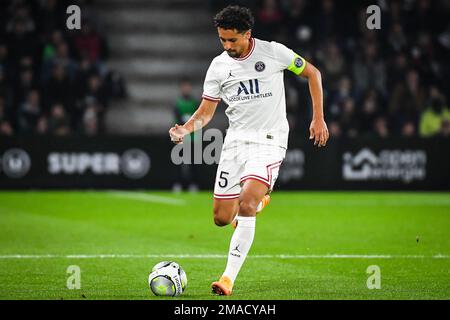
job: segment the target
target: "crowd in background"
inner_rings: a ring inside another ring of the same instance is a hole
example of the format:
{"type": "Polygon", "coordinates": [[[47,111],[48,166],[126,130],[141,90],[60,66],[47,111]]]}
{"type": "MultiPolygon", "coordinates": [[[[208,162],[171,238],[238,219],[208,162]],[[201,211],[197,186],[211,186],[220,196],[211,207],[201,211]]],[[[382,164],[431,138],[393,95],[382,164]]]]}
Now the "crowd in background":
{"type": "MultiPolygon", "coordinates": [[[[356,1],[260,0],[224,1],[210,1],[212,10],[216,11],[229,4],[238,4],[252,8],[256,22],[252,35],[264,40],[273,40],[283,43],[316,65],[322,74],[324,90],[324,103],[326,118],[332,137],[349,137],[376,136],[384,138],[399,136],[414,137],[444,136],[450,138],[450,112],[448,106],[450,91],[450,0],[356,1]],[[381,10],[381,29],[370,30],[365,23],[370,15],[366,12],[367,6],[377,4],[381,10]]],[[[308,130],[311,115],[309,90],[303,79],[286,75],[288,119],[293,132],[308,130]]]]}
{"type": "MultiPolygon", "coordinates": [[[[264,40],[275,40],[288,46],[318,67],[322,74],[324,90],[324,109],[330,132],[333,137],[351,137],[374,136],[385,137],[405,136],[409,137],[450,136],[450,112],[448,106],[450,91],[450,0],[405,0],[375,1],[381,9],[381,29],[368,30],[366,22],[369,15],[365,10],[373,1],[293,0],[210,0],[211,15],[229,4],[239,4],[252,8],[256,21],[253,35],[264,40]]],[[[0,5],[0,135],[45,134],[59,135],[76,134],[94,135],[104,132],[104,116],[112,98],[125,96],[123,80],[117,73],[106,69],[105,62],[108,58],[108,45],[90,0],[1,0],[0,5]],[[82,30],[69,30],[66,25],[66,8],[73,3],[83,7],[82,30]]],[[[303,78],[286,75],[288,120],[293,133],[308,131],[311,116],[311,104],[308,87],[303,78]]]]}
{"type": "Polygon", "coordinates": [[[123,83],[118,75],[108,70],[104,63],[108,57],[108,45],[98,27],[95,11],[90,11],[90,1],[38,0],[1,0],[0,5],[0,135],[44,135],[48,134],[62,136],[71,134],[96,135],[104,131],[104,115],[112,98],[124,95],[123,83]],[[69,30],[65,22],[69,16],[66,12],[67,7],[73,4],[77,4],[83,7],[81,30],[69,30]]]}

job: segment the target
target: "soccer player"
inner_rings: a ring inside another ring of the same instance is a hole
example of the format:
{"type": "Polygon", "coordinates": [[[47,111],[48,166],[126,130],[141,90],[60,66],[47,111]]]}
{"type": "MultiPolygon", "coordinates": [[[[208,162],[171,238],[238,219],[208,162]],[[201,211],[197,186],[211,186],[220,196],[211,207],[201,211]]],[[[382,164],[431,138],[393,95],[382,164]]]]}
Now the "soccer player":
{"type": "Polygon", "coordinates": [[[214,22],[221,43],[225,51],[213,59],[206,75],[202,100],[198,109],[184,125],[176,125],[169,130],[170,137],[174,143],[182,143],[183,137],[208,124],[214,114],[219,101],[223,100],[227,105],[226,114],[229,119],[229,125],[223,146],[217,171],[214,192],[214,220],[217,226],[223,226],[233,223],[236,228],[231,239],[227,264],[224,272],[218,281],[212,283],[212,292],[221,295],[231,295],[234,282],[252,244],[255,232],[256,215],[270,200],[269,195],[277,178],[280,166],[284,159],[287,147],[289,126],[287,121],[283,72],[287,69],[296,75],[307,78],[313,107],[313,116],[310,128],[310,137],[318,147],[325,146],[329,137],[328,129],[324,120],[321,75],[319,71],[302,57],[282,44],[260,40],[251,36],[254,19],[248,7],[228,6],[214,17],[214,22]]]}

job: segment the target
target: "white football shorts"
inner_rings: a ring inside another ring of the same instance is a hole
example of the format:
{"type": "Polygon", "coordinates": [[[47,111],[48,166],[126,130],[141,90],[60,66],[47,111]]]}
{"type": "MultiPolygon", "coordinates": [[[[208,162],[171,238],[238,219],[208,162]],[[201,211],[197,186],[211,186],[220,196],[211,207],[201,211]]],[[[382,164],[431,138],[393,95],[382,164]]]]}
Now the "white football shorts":
{"type": "Polygon", "coordinates": [[[282,147],[274,145],[268,145],[250,142],[235,141],[223,147],[216,175],[214,191],[214,199],[231,199],[238,198],[244,181],[251,179],[257,180],[265,184],[271,191],[278,176],[279,169],[285,157],[286,149],[282,147]]]}

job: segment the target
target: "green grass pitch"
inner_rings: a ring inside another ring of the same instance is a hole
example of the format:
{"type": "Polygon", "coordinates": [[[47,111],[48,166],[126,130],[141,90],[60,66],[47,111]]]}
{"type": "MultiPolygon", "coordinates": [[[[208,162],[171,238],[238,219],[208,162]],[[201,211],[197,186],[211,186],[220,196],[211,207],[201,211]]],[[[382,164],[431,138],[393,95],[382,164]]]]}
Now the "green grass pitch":
{"type": "Polygon", "coordinates": [[[220,276],[225,267],[229,242],[233,229],[229,226],[220,228],[214,225],[212,218],[212,195],[208,192],[175,195],[167,192],[119,192],[115,191],[45,192],[0,192],[0,299],[296,299],[450,299],[450,193],[288,192],[274,191],[270,205],[257,218],[255,239],[248,257],[236,281],[233,295],[229,297],[217,297],[210,294],[210,284],[220,276]],[[154,264],[164,260],[173,260],[182,265],[188,276],[188,288],[179,298],[161,298],[153,296],[148,289],[147,279],[149,271],[154,264]],[[71,265],[79,266],[81,271],[81,289],[67,289],[67,268],[71,265]],[[367,280],[371,275],[366,270],[371,264],[380,267],[381,289],[368,289],[367,280]]]}

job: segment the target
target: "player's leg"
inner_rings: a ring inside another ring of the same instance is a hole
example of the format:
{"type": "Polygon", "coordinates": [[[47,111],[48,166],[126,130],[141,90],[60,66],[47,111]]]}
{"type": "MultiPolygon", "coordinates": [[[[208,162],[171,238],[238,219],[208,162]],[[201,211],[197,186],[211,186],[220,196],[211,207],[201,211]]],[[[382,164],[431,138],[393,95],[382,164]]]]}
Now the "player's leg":
{"type": "Polygon", "coordinates": [[[243,174],[244,164],[239,157],[238,145],[232,144],[222,150],[220,161],[218,166],[215,180],[214,191],[213,211],[215,224],[219,226],[224,226],[230,224],[233,220],[238,210],[240,191],[241,191],[240,182],[240,178],[243,174]]]}
{"type": "MultiPolygon", "coordinates": [[[[244,173],[240,180],[241,185],[247,180],[257,180],[267,185],[268,191],[261,200],[258,205],[256,210],[257,214],[263,210],[270,202],[270,192],[273,190],[274,184],[278,177],[279,169],[284,158],[285,157],[286,149],[276,146],[255,144],[250,146],[250,155],[244,169],[244,173]]],[[[238,222],[236,218],[232,223],[232,227],[236,228],[238,222]]]]}
{"type": "Polygon", "coordinates": [[[258,206],[264,196],[268,193],[269,189],[267,185],[257,180],[249,179],[244,182],[240,195],[239,202],[238,217],[255,217],[258,206]]]}
{"type": "Polygon", "coordinates": [[[239,199],[239,204],[237,222],[237,226],[231,240],[226,270],[220,280],[212,284],[213,291],[218,294],[227,295],[231,294],[234,282],[252,244],[255,232],[256,212],[259,204],[269,191],[273,189],[276,180],[278,176],[278,172],[285,155],[285,149],[276,146],[258,145],[251,145],[249,154],[246,156],[245,167],[239,183],[243,184],[239,199]]]}
{"type": "Polygon", "coordinates": [[[214,221],[217,226],[223,226],[227,225],[231,223],[235,217],[238,211],[239,203],[239,198],[237,197],[232,199],[224,199],[214,198],[213,205],[214,221]]]}
{"type": "Polygon", "coordinates": [[[255,230],[256,217],[256,211],[259,204],[268,191],[268,186],[260,181],[252,179],[248,179],[244,183],[239,199],[238,218],[237,216],[238,223],[230,242],[229,253],[226,268],[220,280],[212,284],[212,289],[216,294],[225,295],[231,295],[233,284],[246,258],[248,252],[253,242],[255,230]]]}
{"type": "MultiPolygon", "coordinates": [[[[256,214],[258,215],[270,202],[270,191],[272,190],[269,190],[259,203],[256,210],[256,214]]],[[[237,216],[237,211],[236,214],[231,224],[233,228],[236,228],[238,223],[237,216]]]]}

